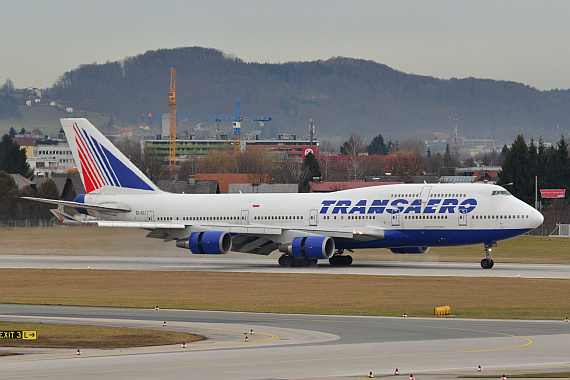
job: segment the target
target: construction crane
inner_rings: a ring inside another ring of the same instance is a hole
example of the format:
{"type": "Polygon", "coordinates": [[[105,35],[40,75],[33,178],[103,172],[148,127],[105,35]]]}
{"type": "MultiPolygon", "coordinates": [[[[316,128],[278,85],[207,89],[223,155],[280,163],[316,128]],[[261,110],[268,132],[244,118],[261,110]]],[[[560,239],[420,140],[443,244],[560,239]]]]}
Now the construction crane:
{"type": "Polygon", "coordinates": [[[169,120],[170,124],[169,139],[169,156],[170,178],[173,181],[176,177],[176,107],[176,70],[173,66],[170,69],[170,81],[169,104],[169,120]]]}

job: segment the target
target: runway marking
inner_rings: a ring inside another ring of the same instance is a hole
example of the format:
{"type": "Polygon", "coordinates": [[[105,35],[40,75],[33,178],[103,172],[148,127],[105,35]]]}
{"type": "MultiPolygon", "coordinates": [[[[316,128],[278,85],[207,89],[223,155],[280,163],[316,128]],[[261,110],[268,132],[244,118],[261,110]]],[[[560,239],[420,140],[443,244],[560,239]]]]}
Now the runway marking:
{"type": "MultiPolygon", "coordinates": [[[[423,327],[453,330],[474,332],[505,336],[526,341],[525,343],[520,345],[476,350],[470,350],[412,353],[395,354],[336,357],[312,359],[299,359],[245,362],[239,363],[205,364],[181,366],[159,367],[141,369],[85,371],[80,374],[96,374],[118,373],[167,370],[179,369],[200,368],[261,365],[265,365],[279,363],[295,363],[325,361],[353,360],[360,359],[375,359],[397,357],[452,354],[471,353],[489,352],[519,349],[533,343],[531,339],[510,334],[476,330],[435,326],[424,326],[423,327]]],[[[80,375],[76,372],[65,373],[34,375],[25,375],[6,377],[0,377],[0,379],[15,378],[44,377],[75,376],[80,375]]],[[[200,328],[225,331],[240,332],[245,332],[243,330],[173,324],[170,326],[200,328]]],[[[132,324],[156,326],[156,322],[150,322],[134,321],[130,322],[112,321],[107,323],[132,324]]],[[[239,346],[251,343],[233,343],[229,344],[215,345],[205,347],[196,347],[193,349],[206,348],[219,348],[224,347],[239,346]]],[[[80,321],[84,322],[93,321],[92,319],[43,317],[43,319],[80,321]]],[[[142,352],[140,354],[148,354],[164,352],[173,352],[172,348],[161,349],[142,352]]],[[[85,355],[85,357],[116,356],[121,356],[126,354],[117,353],[101,354],[95,355],[85,355]]],[[[277,339],[277,335],[265,333],[259,333],[269,336],[268,338],[255,343],[260,343],[272,340],[277,339]]],[[[47,358],[50,360],[59,359],[69,359],[72,357],[68,356],[47,358]]],[[[324,321],[329,322],[345,322],[347,321],[315,320],[320,322],[324,321]]],[[[412,326],[419,326],[409,323],[405,323],[405,325],[412,326]]],[[[358,323],[373,324],[370,322],[359,322],[358,323]]],[[[26,360],[44,360],[35,358],[26,360]]],[[[22,361],[26,359],[19,360],[8,360],[11,361],[22,361]]],[[[34,317],[25,317],[30,318],[42,319],[34,317]]]]}

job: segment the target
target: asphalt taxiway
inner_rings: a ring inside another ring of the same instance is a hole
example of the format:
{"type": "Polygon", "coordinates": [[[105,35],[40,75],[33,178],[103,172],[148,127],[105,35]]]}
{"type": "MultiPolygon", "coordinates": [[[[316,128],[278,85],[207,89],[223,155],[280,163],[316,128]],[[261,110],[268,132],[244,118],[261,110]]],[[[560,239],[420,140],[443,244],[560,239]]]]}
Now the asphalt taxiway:
{"type": "Polygon", "coordinates": [[[34,349],[26,355],[0,357],[0,379],[23,378],[95,378],[230,379],[290,379],[295,378],[318,379],[352,379],[366,376],[371,372],[377,377],[392,376],[397,367],[403,376],[414,374],[416,379],[454,378],[458,375],[478,374],[477,367],[481,366],[486,374],[570,370],[570,324],[559,321],[528,321],[401,318],[240,313],[172,310],[155,310],[2,304],[0,314],[3,320],[88,324],[179,330],[203,334],[208,340],[187,345],[184,349],[181,345],[132,349],[106,350],[82,350],[82,356],[76,356],[76,349],[44,350],[34,349]],[[168,321],[168,327],[162,326],[162,321],[168,321]],[[253,328],[254,334],[245,334],[253,328]],[[245,343],[244,336],[250,337],[245,343]]]}
{"type": "Polygon", "coordinates": [[[482,269],[478,262],[469,263],[382,261],[361,261],[356,259],[350,267],[331,267],[325,259],[315,267],[293,268],[278,267],[277,258],[233,256],[211,256],[192,255],[188,257],[130,257],[88,256],[0,255],[0,268],[42,268],[75,269],[142,270],[157,271],[214,271],[237,272],[280,273],[309,273],[379,275],[440,276],[495,277],[550,278],[570,279],[570,265],[552,264],[520,264],[496,262],[492,269],[482,269]]]}

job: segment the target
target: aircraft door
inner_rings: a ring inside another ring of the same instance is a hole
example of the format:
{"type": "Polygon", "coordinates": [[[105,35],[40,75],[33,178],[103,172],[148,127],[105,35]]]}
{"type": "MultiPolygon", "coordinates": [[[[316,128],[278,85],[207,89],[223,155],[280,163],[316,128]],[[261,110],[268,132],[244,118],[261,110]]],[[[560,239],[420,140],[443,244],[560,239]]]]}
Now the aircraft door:
{"type": "Polygon", "coordinates": [[[249,210],[243,210],[242,209],[241,214],[240,224],[244,225],[248,225],[249,223],[249,210]]]}
{"type": "Polygon", "coordinates": [[[460,210],[459,215],[458,213],[458,218],[459,226],[467,226],[467,215],[465,211],[466,210],[460,210]]]}
{"type": "Polygon", "coordinates": [[[317,226],[318,218],[317,220],[318,214],[318,210],[316,209],[311,209],[310,212],[309,220],[310,226],[317,226]]]}
{"type": "Polygon", "coordinates": [[[427,203],[432,186],[423,186],[421,192],[421,201],[422,205],[426,203],[427,203]]]}
{"type": "Polygon", "coordinates": [[[396,214],[391,214],[391,225],[394,226],[399,226],[400,224],[400,214],[398,213],[394,213],[396,214]]]}
{"type": "Polygon", "coordinates": [[[147,221],[154,221],[154,210],[149,210],[146,212],[147,216],[147,221]]]}

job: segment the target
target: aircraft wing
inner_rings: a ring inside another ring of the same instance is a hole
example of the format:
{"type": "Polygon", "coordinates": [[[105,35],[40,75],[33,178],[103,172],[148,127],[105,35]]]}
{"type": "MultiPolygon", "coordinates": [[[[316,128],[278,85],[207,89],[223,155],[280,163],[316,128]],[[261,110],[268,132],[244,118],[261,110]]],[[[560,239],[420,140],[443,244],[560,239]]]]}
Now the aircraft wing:
{"type": "Polygon", "coordinates": [[[222,231],[232,234],[232,251],[267,255],[278,248],[280,244],[290,243],[295,238],[315,235],[328,236],[334,239],[362,241],[384,239],[384,229],[370,226],[363,226],[352,228],[321,228],[313,226],[299,228],[299,227],[278,226],[258,224],[246,225],[239,225],[217,222],[193,224],[186,222],[173,223],[157,222],[98,221],[94,221],[101,227],[115,227],[138,228],[151,230],[147,236],[149,238],[156,238],[168,241],[188,238],[193,232],[210,231],[222,231]]]}

